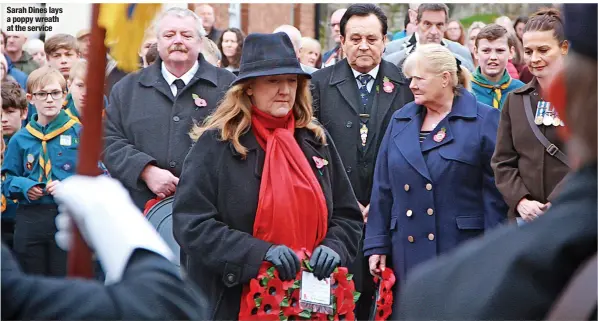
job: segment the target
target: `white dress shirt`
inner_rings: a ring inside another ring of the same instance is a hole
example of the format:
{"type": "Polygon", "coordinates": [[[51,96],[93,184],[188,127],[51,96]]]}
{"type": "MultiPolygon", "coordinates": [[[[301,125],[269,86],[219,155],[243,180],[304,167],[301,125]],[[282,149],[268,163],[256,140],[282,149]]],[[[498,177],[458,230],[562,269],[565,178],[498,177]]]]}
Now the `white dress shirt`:
{"type": "Polygon", "coordinates": [[[175,98],[178,92],[176,85],[173,82],[177,79],[181,79],[187,86],[195,74],[198,70],[199,66],[198,61],[195,61],[193,67],[179,78],[175,76],[166,69],[164,62],[161,63],[161,71],[162,75],[166,81],[170,88],[172,93],[175,98]]]}
{"type": "MultiPolygon", "coordinates": [[[[366,74],[368,74],[372,76],[372,80],[370,80],[367,84],[367,89],[370,93],[373,86],[377,76],[380,66],[381,65],[378,65],[375,67],[366,74]]],[[[362,73],[355,70],[356,69],[351,68],[358,86],[358,88],[361,88],[361,82],[356,78],[361,75],[362,75],[362,73]]]]}

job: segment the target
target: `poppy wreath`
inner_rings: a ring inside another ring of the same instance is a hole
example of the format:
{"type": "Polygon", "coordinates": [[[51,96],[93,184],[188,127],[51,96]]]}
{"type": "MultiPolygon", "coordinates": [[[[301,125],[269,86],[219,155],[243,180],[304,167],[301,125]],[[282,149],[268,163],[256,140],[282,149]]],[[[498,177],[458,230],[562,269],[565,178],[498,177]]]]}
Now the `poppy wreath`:
{"type": "Polygon", "coordinates": [[[335,269],[331,277],[331,297],[333,304],[333,315],[319,313],[300,307],[300,298],[301,276],[303,271],[313,272],[313,270],[309,263],[311,253],[303,248],[297,254],[301,262],[301,269],[294,280],[284,281],[280,279],[277,271],[271,263],[265,261],[261,266],[257,277],[251,280],[248,286],[244,287],[241,303],[239,317],[239,321],[252,320],[274,320],[279,321],[302,320],[317,320],[328,321],[355,320],[354,312],[355,304],[361,294],[354,289],[353,275],[349,274],[346,267],[339,267],[335,269]]]}
{"type": "Polygon", "coordinates": [[[378,298],[376,302],[376,310],[375,321],[380,321],[387,320],[392,313],[393,295],[392,287],[393,287],[396,281],[396,278],[393,271],[389,268],[385,268],[382,272],[381,277],[374,277],[374,281],[377,285],[379,282],[378,291],[378,298]]]}

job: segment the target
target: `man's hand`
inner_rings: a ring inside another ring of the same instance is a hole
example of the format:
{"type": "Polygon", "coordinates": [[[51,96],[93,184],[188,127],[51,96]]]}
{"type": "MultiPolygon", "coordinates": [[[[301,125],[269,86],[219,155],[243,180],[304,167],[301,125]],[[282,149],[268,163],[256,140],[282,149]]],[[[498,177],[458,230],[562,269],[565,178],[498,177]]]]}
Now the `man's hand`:
{"type": "Polygon", "coordinates": [[[530,222],[537,218],[545,212],[551,205],[550,203],[544,204],[536,201],[530,200],[523,198],[518,204],[516,208],[518,212],[521,216],[524,221],[530,222]]]}
{"type": "Polygon", "coordinates": [[[54,195],[57,187],[60,183],[60,181],[58,180],[54,180],[47,184],[46,187],[46,193],[49,195],[54,195]]]}
{"type": "Polygon", "coordinates": [[[28,198],[33,201],[37,200],[43,196],[44,194],[44,193],[41,187],[37,186],[32,186],[27,193],[28,198]]]}
{"type": "Polygon", "coordinates": [[[164,198],[175,193],[179,180],[179,178],[173,175],[171,172],[152,165],[147,165],[141,174],[141,178],[146,184],[150,190],[160,198],[164,198]]]}
{"type": "Polygon", "coordinates": [[[363,217],[364,223],[368,223],[367,222],[370,206],[370,204],[366,205],[368,206],[363,206],[362,204],[358,202],[361,212],[363,217]]]}
{"type": "Polygon", "coordinates": [[[386,255],[371,255],[369,258],[369,265],[370,273],[374,276],[376,276],[381,277],[381,273],[385,270],[386,266],[386,255]]]}

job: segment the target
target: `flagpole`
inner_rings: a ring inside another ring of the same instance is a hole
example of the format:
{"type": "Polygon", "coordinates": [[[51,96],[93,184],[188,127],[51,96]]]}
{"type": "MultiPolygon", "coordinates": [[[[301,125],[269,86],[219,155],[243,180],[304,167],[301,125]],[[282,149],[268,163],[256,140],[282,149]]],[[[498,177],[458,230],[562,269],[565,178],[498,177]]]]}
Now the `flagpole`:
{"type": "MultiPolygon", "coordinates": [[[[88,65],[86,80],[87,94],[87,103],[81,119],[83,128],[79,145],[77,171],[78,175],[97,176],[101,173],[97,163],[101,158],[103,143],[102,118],[106,60],[107,51],[104,43],[106,30],[98,25],[98,20],[100,9],[100,4],[94,3],[92,7],[92,19],[88,65]]],[[[74,236],[68,256],[68,276],[73,277],[94,278],[91,251],[83,239],[77,227],[73,225],[74,236]]]]}

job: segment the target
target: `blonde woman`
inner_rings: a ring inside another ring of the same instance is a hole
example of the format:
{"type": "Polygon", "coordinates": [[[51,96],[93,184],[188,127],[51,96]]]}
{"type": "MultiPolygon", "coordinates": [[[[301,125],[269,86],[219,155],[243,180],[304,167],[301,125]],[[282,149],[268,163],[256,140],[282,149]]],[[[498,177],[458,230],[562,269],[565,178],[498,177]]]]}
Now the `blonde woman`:
{"type": "Polygon", "coordinates": [[[403,282],[409,271],[417,265],[452,249],[462,242],[479,236],[486,230],[500,224],[506,217],[507,207],[495,186],[490,162],[494,148],[499,118],[499,111],[481,103],[468,91],[470,76],[466,69],[460,67],[453,54],[440,44],[421,45],[406,60],[404,66],[405,75],[412,79],[410,84],[415,100],[397,111],[393,116],[381,145],[374,176],[374,184],[364,246],[365,255],[369,257],[371,274],[379,274],[390,260],[399,282],[403,282]]]}
{"type": "Polygon", "coordinates": [[[197,140],[186,158],[173,205],[173,233],[181,248],[181,262],[204,296],[207,304],[205,320],[234,320],[238,318],[244,287],[256,276],[263,261],[272,262],[283,280],[294,279],[301,268],[295,251],[305,248],[313,253],[311,260],[315,276],[321,279],[330,276],[335,267],[351,262],[356,254],[363,225],[362,216],[348,178],[332,141],[313,117],[309,81],[310,75],[302,71],[289,38],[285,33],[251,34],[245,40],[239,77],[234,81],[219,106],[201,127],[194,127],[192,137],[197,140]]]}

